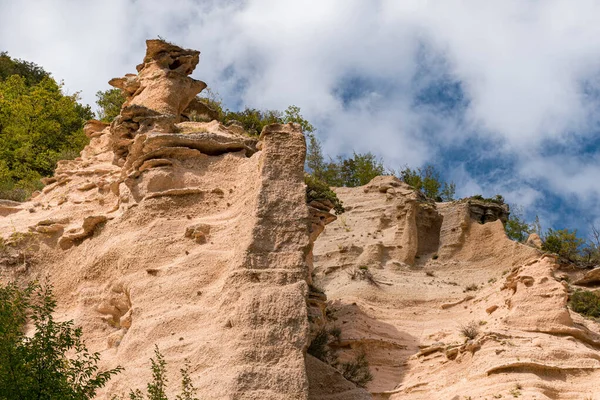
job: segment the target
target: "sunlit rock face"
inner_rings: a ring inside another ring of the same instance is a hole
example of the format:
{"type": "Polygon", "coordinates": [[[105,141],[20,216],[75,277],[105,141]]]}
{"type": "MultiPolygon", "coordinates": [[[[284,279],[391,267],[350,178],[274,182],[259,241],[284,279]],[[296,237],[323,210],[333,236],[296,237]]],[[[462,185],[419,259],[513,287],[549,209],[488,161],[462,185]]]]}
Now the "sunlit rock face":
{"type": "Polygon", "coordinates": [[[271,125],[264,129],[260,137],[251,137],[239,129],[231,130],[205,114],[205,122],[188,122],[186,107],[206,85],[189,77],[198,62],[200,52],[149,39],[144,62],[137,67],[138,73],[111,80],[111,84],[123,91],[127,99],[119,115],[110,125],[91,120],[84,129],[91,141],[76,160],[61,162],[41,194],[27,204],[2,203],[0,211],[9,217],[0,219],[0,235],[15,238],[10,254],[0,257],[2,279],[28,280],[47,276],[54,286],[61,318],[74,320],[83,329],[89,349],[101,353],[102,367],[126,366],[125,371],[113,378],[98,398],[105,399],[128,394],[130,389],[143,389],[151,379],[149,360],[157,344],[168,363],[169,395],[174,399],[183,359],[188,359],[199,399],[307,399],[308,387],[304,354],[310,337],[307,310],[310,217],[305,198],[304,171],[305,139],[298,125],[271,125]]]}
{"type": "Polygon", "coordinates": [[[127,99],[118,117],[110,124],[90,120],[84,129],[90,140],[78,159],[59,162],[54,176],[44,180],[45,188],[28,203],[0,201],[0,280],[49,280],[58,301],[57,320],[72,320],[83,329],[88,348],[101,353],[101,368],[126,367],[125,371],[113,378],[97,398],[108,399],[142,388],[152,379],[149,363],[156,344],[167,360],[168,395],[174,399],[180,380],[179,369],[187,359],[198,399],[288,399],[315,400],[504,398],[567,399],[600,398],[597,383],[600,377],[600,324],[573,312],[567,305],[570,292],[585,287],[595,291],[600,285],[599,270],[577,270],[540,251],[539,236],[525,245],[507,239],[503,225],[509,210],[502,205],[472,200],[436,203],[392,176],[377,177],[363,187],[334,189],[347,211],[337,217],[331,214],[332,203],[316,200],[307,205],[304,179],[305,139],[298,125],[269,125],[259,137],[247,135],[239,124],[221,125],[213,113],[194,98],[206,85],[189,77],[199,59],[199,53],[152,39],[137,73],[110,81],[124,92],[127,99]],[[323,329],[339,328],[339,337],[330,344],[338,354],[339,368],[364,353],[374,379],[362,388],[345,379],[335,367],[305,353],[310,341],[323,329]],[[477,334],[468,338],[462,334],[473,323],[477,334]]]}

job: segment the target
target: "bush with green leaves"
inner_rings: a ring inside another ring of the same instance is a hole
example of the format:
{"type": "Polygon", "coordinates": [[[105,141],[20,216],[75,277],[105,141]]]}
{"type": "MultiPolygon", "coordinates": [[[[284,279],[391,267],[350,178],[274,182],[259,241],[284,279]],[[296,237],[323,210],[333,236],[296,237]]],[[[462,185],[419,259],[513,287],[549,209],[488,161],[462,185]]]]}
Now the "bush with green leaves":
{"type": "MultiPolygon", "coordinates": [[[[155,346],[155,358],[151,358],[152,381],[147,384],[147,393],[145,397],[140,389],[130,391],[129,396],[129,400],[169,400],[166,393],[168,381],[166,375],[166,362],[163,356],[160,352],[158,346],[155,346]]],[[[175,400],[198,400],[195,396],[196,391],[189,374],[189,370],[190,366],[187,360],[180,370],[182,378],[181,383],[181,390],[180,394],[176,396],[175,400]]],[[[116,396],[111,400],[120,400],[116,396]]]]}
{"type": "Polygon", "coordinates": [[[112,122],[120,113],[122,106],[126,100],[121,90],[117,88],[114,88],[103,91],[98,91],[96,94],[96,103],[98,106],[98,119],[104,122],[112,122]]]}
{"type": "Polygon", "coordinates": [[[32,283],[23,289],[14,283],[0,287],[0,399],[13,400],[85,400],[94,398],[98,389],[103,388],[111,377],[121,371],[121,367],[105,371],[98,372],[99,353],[89,353],[82,339],[82,329],[74,327],[73,321],[58,322],[53,317],[56,305],[51,286],[32,283]],[[26,335],[25,326],[29,322],[34,330],[26,335]]]}
{"type": "Polygon", "coordinates": [[[543,238],[542,250],[551,252],[572,261],[576,261],[579,257],[580,251],[585,242],[585,241],[577,236],[577,230],[562,229],[560,230],[554,230],[549,228],[543,238]]]}
{"type": "Polygon", "coordinates": [[[571,294],[569,301],[569,304],[572,310],[585,316],[595,318],[600,318],[600,293],[586,290],[578,290],[571,294]]]}
{"type": "Polygon", "coordinates": [[[533,233],[534,229],[532,226],[525,222],[523,215],[522,208],[516,207],[511,207],[512,209],[511,213],[508,218],[505,224],[505,230],[507,235],[510,239],[521,243],[525,242],[531,233],[533,233]]]}
{"type": "Polygon", "coordinates": [[[341,201],[326,183],[309,174],[305,173],[306,195],[306,201],[309,203],[314,200],[319,201],[325,200],[329,202],[333,205],[334,212],[338,215],[343,213],[345,210],[341,201]]]}
{"type": "Polygon", "coordinates": [[[423,168],[412,169],[407,166],[399,172],[399,178],[406,183],[415,189],[421,191],[427,197],[439,201],[453,201],[456,187],[452,181],[450,183],[442,181],[438,172],[433,165],[427,165],[423,168]]]}
{"type": "Polygon", "coordinates": [[[93,117],[90,107],[81,105],[77,93],[68,96],[63,93],[62,86],[40,67],[32,63],[11,59],[3,52],[0,56],[0,198],[21,201],[26,200],[32,192],[43,187],[39,178],[50,176],[54,171],[58,160],[75,158],[88,142],[82,128],[85,122],[93,117]]]}
{"type": "Polygon", "coordinates": [[[339,343],[341,336],[341,328],[335,327],[329,329],[322,327],[317,333],[307,349],[307,353],[335,368],[348,380],[359,386],[363,387],[373,379],[373,375],[370,371],[368,361],[364,352],[360,352],[355,359],[347,362],[339,363],[336,348],[331,346],[335,343],[339,343]]]}
{"type": "Polygon", "coordinates": [[[247,107],[239,111],[233,111],[223,108],[223,101],[217,92],[207,88],[196,98],[210,107],[217,113],[218,119],[221,123],[227,124],[235,121],[242,125],[245,131],[252,136],[259,136],[265,126],[276,123],[280,124],[295,123],[299,124],[306,135],[312,132],[316,129],[301,115],[299,106],[291,105],[283,112],[276,110],[262,110],[247,107]]]}
{"type": "Polygon", "coordinates": [[[339,369],[342,374],[344,378],[352,382],[361,387],[365,387],[369,382],[373,380],[373,376],[369,368],[369,364],[365,353],[361,351],[354,360],[347,362],[341,363],[339,369]]]}
{"type": "Polygon", "coordinates": [[[260,110],[251,108],[247,108],[239,112],[227,111],[224,118],[226,123],[232,121],[236,121],[241,124],[246,132],[251,135],[256,136],[260,135],[264,127],[271,124],[282,123],[282,116],[281,112],[273,110],[260,110]]]}
{"type": "Polygon", "coordinates": [[[223,111],[220,100],[209,100],[208,104],[216,108],[220,115],[222,115],[222,122],[227,123],[232,121],[236,121],[242,125],[245,131],[251,135],[259,135],[265,126],[272,124],[280,124],[295,123],[299,124],[305,133],[309,133],[314,131],[314,127],[300,114],[300,108],[293,105],[290,106],[283,112],[275,110],[261,110],[250,108],[246,108],[240,111],[233,111],[227,110],[223,111]]]}
{"type": "Polygon", "coordinates": [[[470,197],[468,198],[470,199],[482,201],[482,202],[493,203],[500,205],[504,205],[505,201],[502,195],[498,194],[497,193],[494,197],[488,198],[483,197],[481,194],[477,194],[470,197]]]}

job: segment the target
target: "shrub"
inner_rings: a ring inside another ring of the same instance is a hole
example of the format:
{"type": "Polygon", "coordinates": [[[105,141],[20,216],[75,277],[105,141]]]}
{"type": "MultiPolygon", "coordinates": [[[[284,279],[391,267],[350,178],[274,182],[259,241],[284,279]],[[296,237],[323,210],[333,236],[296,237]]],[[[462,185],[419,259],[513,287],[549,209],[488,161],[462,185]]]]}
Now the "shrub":
{"type": "Polygon", "coordinates": [[[582,239],[577,237],[577,230],[572,231],[567,229],[558,230],[548,229],[543,240],[542,250],[552,252],[571,261],[575,261],[577,259],[581,246],[586,242],[582,239]]]}
{"type": "Polygon", "coordinates": [[[508,218],[505,224],[505,230],[508,238],[515,241],[521,242],[525,242],[529,236],[534,230],[533,227],[526,223],[522,216],[522,209],[515,207],[508,218]]]}
{"type": "Polygon", "coordinates": [[[569,304],[572,310],[585,316],[590,317],[596,318],[600,318],[600,294],[590,291],[581,290],[577,290],[571,295],[569,300],[569,304]]]}
{"type": "Polygon", "coordinates": [[[473,283],[465,287],[465,291],[477,291],[479,288],[477,284],[473,283]]]}
{"type": "Polygon", "coordinates": [[[101,121],[108,122],[112,122],[116,116],[120,114],[122,106],[125,101],[125,97],[120,89],[115,88],[104,91],[98,91],[96,94],[96,103],[99,107],[98,112],[98,117],[101,121]]]}
{"type": "Polygon", "coordinates": [[[344,377],[346,379],[352,382],[361,387],[365,387],[373,378],[373,376],[370,371],[368,361],[364,352],[362,352],[357,355],[357,357],[352,361],[340,364],[340,371],[344,377]]]}
{"type": "Polygon", "coordinates": [[[259,136],[265,126],[276,123],[282,123],[282,116],[281,112],[273,110],[262,110],[247,108],[239,112],[227,111],[225,112],[224,121],[226,123],[231,121],[235,121],[239,122],[247,133],[254,136],[259,136]]]}
{"type": "Polygon", "coordinates": [[[354,268],[348,272],[348,274],[351,280],[364,280],[373,285],[379,287],[379,283],[375,278],[367,266],[362,266],[358,268],[354,268]]]}
{"type": "Polygon", "coordinates": [[[333,350],[329,347],[331,333],[325,328],[321,328],[317,333],[315,337],[311,342],[306,352],[322,361],[331,365],[335,364],[337,360],[337,356],[333,350]]]}
{"type": "Polygon", "coordinates": [[[461,335],[470,340],[474,339],[478,336],[479,332],[479,327],[477,322],[473,321],[472,321],[467,324],[459,327],[461,335]]]}
{"type": "Polygon", "coordinates": [[[300,114],[300,108],[293,105],[290,106],[283,112],[276,110],[262,110],[251,108],[246,108],[240,111],[223,110],[221,100],[217,93],[207,90],[207,97],[200,97],[199,99],[207,104],[218,112],[220,121],[226,124],[232,121],[236,121],[240,123],[248,134],[256,136],[260,134],[265,126],[272,124],[298,123],[306,134],[314,131],[314,127],[300,114]]]}
{"type": "Polygon", "coordinates": [[[481,194],[477,194],[470,197],[468,198],[470,199],[482,201],[482,202],[493,203],[500,205],[504,205],[505,203],[503,196],[497,193],[494,197],[488,198],[483,197],[481,194]]]}
{"type": "Polygon", "coordinates": [[[121,367],[98,373],[99,353],[89,353],[82,339],[82,329],[73,327],[73,321],[59,322],[55,321],[52,315],[56,306],[51,286],[47,285],[43,287],[36,283],[31,283],[25,289],[21,289],[15,284],[11,283],[0,288],[0,399],[31,400],[70,399],[85,400],[94,398],[97,390],[103,387],[113,375],[121,371],[121,367]],[[24,327],[29,321],[33,327],[33,335],[26,335],[24,327]]]}
{"type": "Polygon", "coordinates": [[[333,206],[334,211],[336,215],[342,214],[345,210],[342,203],[337,196],[326,183],[314,177],[309,174],[305,173],[306,195],[306,201],[309,203],[314,200],[319,201],[325,200],[330,202],[333,206]]]}
{"type": "Polygon", "coordinates": [[[223,101],[218,92],[214,91],[209,88],[202,91],[202,94],[197,96],[197,99],[208,105],[211,108],[216,111],[219,121],[224,122],[225,111],[222,105],[223,101]]]}
{"type": "Polygon", "coordinates": [[[436,201],[452,201],[455,193],[455,184],[452,182],[448,183],[441,180],[440,175],[433,165],[427,165],[423,168],[412,169],[407,166],[399,173],[399,178],[416,190],[422,191],[425,196],[436,201]]]}
{"type": "MultiPolygon", "coordinates": [[[[168,400],[166,393],[167,385],[168,381],[166,377],[166,362],[159,350],[158,346],[155,346],[155,359],[151,358],[152,381],[147,384],[147,400],[168,400]]],[[[196,390],[189,375],[189,362],[186,360],[183,368],[180,370],[182,378],[181,383],[181,394],[176,396],[176,400],[198,400],[195,396],[196,390]]],[[[129,400],[144,400],[144,396],[140,389],[130,391],[129,396],[129,400]]],[[[111,400],[119,400],[124,398],[115,396],[111,400]]]]}
{"type": "Polygon", "coordinates": [[[339,343],[341,339],[341,334],[342,332],[340,327],[333,327],[329,332],[330,335],[334,340],[335,341],[339,343]]]}
{"type": "Polygon", "coordinates": [[[328,330],[324,327],[320,329],[307,350],[307,353],[313,356],[339,370],[345,378],[359,386],[363,387],[374,378],[369,369],[369,365],[364,352],[359,353],[354,360],[340,364],[338,362],[338,356],[336,350],[330,346],[333,343],[339,343],[342,331],[338,326],[328,330]]]}

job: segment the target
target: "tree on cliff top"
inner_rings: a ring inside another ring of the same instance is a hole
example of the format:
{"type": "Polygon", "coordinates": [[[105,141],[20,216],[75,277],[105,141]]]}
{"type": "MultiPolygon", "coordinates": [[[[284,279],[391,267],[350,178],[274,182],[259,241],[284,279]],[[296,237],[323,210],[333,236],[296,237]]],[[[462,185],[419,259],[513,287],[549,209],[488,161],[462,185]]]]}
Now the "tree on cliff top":
{"type": "Polygon", "coordinates": [[[32,86],[38,84],[45,78],[50,77],[50,74],[41,67],[34,63],[12,58],[5,52],[0,52],[0,81],[4,81],[9,77],[15,75],[23,77],[27,86],[32,86]]]}
{"type": "Polygon", "coordinates": [[[42,187],[40,178],[51,175],[58,160],[76,158],[88,141],[82,129],[85,122],[93,117],[90,107],[81,105],[77,93],[73,95],[65,95],[62,90],[62,84],[59,84],[37,65],[21,61],[14,61],[4,53],[0,57],[0,198],[22,201],[29,197],[31,192],[42,187]]]}
{"type": "Polygon", "coordinates": [[[407,166],[399,173],[399,178],[406,183],[415,189],[419,190],[429,198],[438,201],[453,201],[455,192],[455,184],[442,181],[438,172],[433,165],[427,165],[423,168],[412,169],[407,166]]]}

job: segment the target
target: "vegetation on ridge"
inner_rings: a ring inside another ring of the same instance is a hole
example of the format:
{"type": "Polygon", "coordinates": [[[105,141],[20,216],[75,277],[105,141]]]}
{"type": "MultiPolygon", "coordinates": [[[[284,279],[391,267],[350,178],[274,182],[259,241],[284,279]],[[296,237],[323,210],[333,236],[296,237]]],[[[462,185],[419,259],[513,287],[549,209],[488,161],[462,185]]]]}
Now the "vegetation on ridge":
{"type": "Polygon", "coordinates": [[[414,188],[414,189],[422,191],[424,195],[437,201],[453,201],[456,187],[453,182],[443,182],[440,177],[439,172],[431,165],[427,165],[423,168],[412,169],[407,166],[399,172],[399,178],[414,188]]]}
{"type": "Polygon", "coordinates": [[[597,292],[585,290],[578,290],[571,294],[569,300],[569,304],[572,310],[585,316],[593,318],[600,318],[600,294],[597,292]]]}
{"type": "Polygon", "coordinates": [[[312,175],[305,173],[306,195],[307,204],[313,201],[321,201],[325,200],[333,205],[333,209],[336,215],[342,214],[345,210],[342,203],[334,192],[330,188],[327,184],[312,175]]]}
{"type": "Polygon", "coordinates": [[[93,117],[90,107],[80,104],[78,94],[68,95],[63,93],[62,84],[57,83],[51,76],[40,67],[32,63],[19,60],[13,60],[5,53],[0,53],[0,198],[19,201],[24,201],[35,191],[43,187],[39,178],[52,175],[58,160],[75,158],[88,141],[82,129],[85,122],[93,117]]]}
{"type": "MultiPolygon", "coordinates": [[[[83,124],[94,116],[90,108],[79,103],[78,94],[64,95],[62,87],[42,67],[30,62],[13,59],[6,53],[0,53],[0,199],[23,201],[30,197],[31,193],[42,188],[41,178],[52,175],[58,160],[75,158],[88,142],[82,130],[83,124]]],[[[292,105],[283,111],[246,108],[240,111],[234,111],[224,108],[218,95],[207,88],[198,99],[214,109],[221,123],[238,122],[250,135],[258,135],[267,124],[274,123],[298,122],[307,136],[306,171],[313,177],[307,177],[307,201],[318,199],[329,200],[338,214],[343,212],[343,205],[329,186],[343,186],[352,187],[364,185],[376,176],[388,173],[396,176],[429,198],[438,201],[450,201],[454,199],[455,183],[444,182],[435,167],[430,165],[415,169],[406,166],[398,172],[386,168],[383,161],[370,152],[362,153],[353,152],[351,156],[325,157],[319,140],[315,134],[315,127],[301,115],[299,107],[292,105]]],[[[577,232],[568,229],[540,231],[539,220],[529,225],[522,216],[522,211],[515,208],[505,224],[507,237],[523,243],[532,232],[539,233],[543,243],[543,249],[575,262],[588,265],[600,262],[599,241],[587,241],[577,236],[577,232]]],[[[125,99],[119,88],[96,92],[99,118],[109,123],[118,114],[125,99]]],[[[504,199],[499,195],[487,199],[479,194],[470,198],[504,205],[504,199]]]]}

